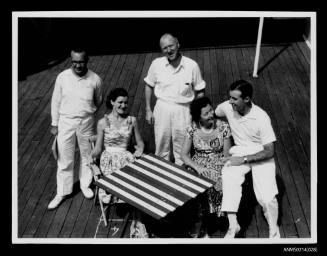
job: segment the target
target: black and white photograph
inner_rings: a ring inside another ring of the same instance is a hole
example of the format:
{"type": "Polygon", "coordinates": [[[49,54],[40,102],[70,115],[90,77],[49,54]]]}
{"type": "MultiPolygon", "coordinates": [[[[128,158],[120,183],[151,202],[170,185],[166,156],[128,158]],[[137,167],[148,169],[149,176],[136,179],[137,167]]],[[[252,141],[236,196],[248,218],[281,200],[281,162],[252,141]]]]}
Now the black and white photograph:
{"type": "Polygon", "coordinates": [[[12,244],[45,243],[50,244],[287,244],[283,250],[294,250],[299,248],[298,244],[306,244],[302,249],[317,252],[317,200],[316,13],[299,11],[54,11],[12,12],[12,146],[12,244]]]}

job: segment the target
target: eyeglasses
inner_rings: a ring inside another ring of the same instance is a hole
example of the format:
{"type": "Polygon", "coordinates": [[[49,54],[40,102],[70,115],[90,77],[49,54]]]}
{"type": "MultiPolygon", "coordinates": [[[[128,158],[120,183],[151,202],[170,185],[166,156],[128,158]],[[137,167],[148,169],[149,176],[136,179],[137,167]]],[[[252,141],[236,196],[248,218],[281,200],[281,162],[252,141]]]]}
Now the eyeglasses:
{"type": "Polygon", "coordinates": [[[85,64],[87,62],[85,61],[72,61],[73,64],[85,64]]]}

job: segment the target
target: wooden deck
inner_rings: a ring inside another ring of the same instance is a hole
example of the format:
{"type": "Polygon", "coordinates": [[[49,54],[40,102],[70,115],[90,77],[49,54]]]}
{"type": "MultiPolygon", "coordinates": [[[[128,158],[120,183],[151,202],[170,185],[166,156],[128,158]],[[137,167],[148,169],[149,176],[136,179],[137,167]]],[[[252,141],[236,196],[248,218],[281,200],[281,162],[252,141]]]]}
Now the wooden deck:
{"type": "MultiPolygon", "coordinates": [[[[282,238],[311,238],[311,195],[310,144],[310,51],[303,41],[288,44],[262,46],[259,67],[259,76],[256,80],[252,78],[255,45],[226,47],[191,49],[182,52],[197,61],[207,84],[206,92],[215,106],[227,98],[227,86],[236,79],[246,79],[253,83],[255,88],[254,101],[270,114],[277,138],[276,149],[277,179],[280,192],[279,196],[280,208],[280,227],[282,238]]],[[[73,238],[128,237],[131,218],[124,206],[111,207],[108,211],[109,224],[106,228],[100,220],[100,205],[93,205],[93,200],[84,199],[77,182],[72,196],[65,201],[59,208],[53,211],[47,211],[46,207],[55,194],[56,188],[56,163],[50,152],[53,137],[50,134],[50,101],[56,75],[70,65],[69,59],[41,72],[28,76],[27,79],[18,83],[18,185],[17,190],[18,208],[18,238],[73,238]]],[[[130,112],[139,118],[139,126],[148,152],[154,152],[153,128],[145,123],[144,92],[144,78],[151,62],[159,53],[150,52],[144,53],[95,56],[91,56],[89,67],[101,76],[104,81],[106,95],[113,87],[124,87],[130,92],[130,112]]],[[[247,179],[244,188],[244,196],[242,200],[239,219],[244,229],[242,237],[251,238],[268,237],[268,227],[260,207],[256,201],[251,186],[251,179],[247,179]]],[[[214,219],[211,225],[212,236],[219,237],[224,235],[226,227],[221,220],[214,219]]],[[[103,115],[105,108],[103,104],[98,114],[97,119],[103,115]]]]}

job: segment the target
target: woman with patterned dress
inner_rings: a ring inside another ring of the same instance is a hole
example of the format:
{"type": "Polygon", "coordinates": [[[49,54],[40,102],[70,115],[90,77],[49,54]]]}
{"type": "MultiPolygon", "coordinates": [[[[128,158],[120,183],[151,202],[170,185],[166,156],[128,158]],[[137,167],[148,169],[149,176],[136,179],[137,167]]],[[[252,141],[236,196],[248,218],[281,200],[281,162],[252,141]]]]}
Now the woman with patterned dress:
{"type": "MultiPolygon", "coordinates": [[[[91,153],[92,159],[98,157],[101,153],[100,162],[100,168],[104,176],[107,176],[112,173],[118,171],[123,167],[134,161],[138,157],[142,155],[144,148],[144,144],[139,132],[136,118],[128,115],[128,94],[126,90],[122,88],[116,88],[110,92],[107,98],[106,103],[107,108],[112,111],[108,114],[105,114],[103,118],[98,121],[97,128],[97,138],[95,146],[91,153]],[[128,145],[133,134],[135,137],[136,145],[134,154],[128,151],[128,145]]],[[[136,214],[131,226],[131,237],[147,237],[145,226],[140,222],[140,212],[135,209],[136,214]]],[[[105,190],[99,189],[100,200],[106,204],[113,202],[121,203],[123,201],[110,194],[107,194],[105,190]]]]}
{"type": "Polygon", "coordinates": [[[232,144],[230,127],[229,127],[228,123],[216,118],[210,100],[206,97],[202,97],[195,100],[191,103],[190,110],[192,118],[192,125],[185,130],[187,135],[184,142],[182,152],[182,159],[188,170],[195,172],[208,178],[216,182],[214,186],[208,189],[206,193],[200,195],[197,202],[198,212],[198,220],[194,227],[195,231],[190,236],[195,237],[203,236],[208,237],[207,230],[207,218],[210,213],[216,213],[219,218],[221,214],[222,186],[221,171],[224,164],[222,158],[228,156],[228,151],[232,144]],[[191,158],[190,153],[193,148],[194,150],[194,154],[191,158]]]}

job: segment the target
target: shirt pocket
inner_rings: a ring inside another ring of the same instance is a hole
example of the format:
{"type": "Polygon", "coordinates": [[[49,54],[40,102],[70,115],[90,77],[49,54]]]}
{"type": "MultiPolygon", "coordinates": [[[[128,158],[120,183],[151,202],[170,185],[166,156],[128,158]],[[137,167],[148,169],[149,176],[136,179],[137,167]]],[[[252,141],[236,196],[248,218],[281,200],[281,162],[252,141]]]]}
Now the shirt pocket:
{"type": "Polygon", "coordinates": [[[188,82],[182,82],[180,85],[180,92],[179,90],[180,95],[185,96],[191,96],[192,92],[193,92],[193,88],[192,83],[188,82]]]}
{"type": "Polygon", "coordinates": [[[185,71],[187,70],[182,70],[180,74],[178,75],[178,79],[176,79],[178,82],[179,91],[180,95],[185,96],[192,96],[193,90],[193,86],[192,77],[191,73],[187,72],[185,71]]]}

